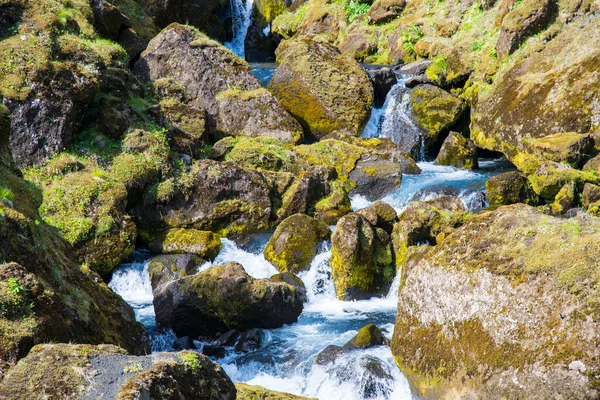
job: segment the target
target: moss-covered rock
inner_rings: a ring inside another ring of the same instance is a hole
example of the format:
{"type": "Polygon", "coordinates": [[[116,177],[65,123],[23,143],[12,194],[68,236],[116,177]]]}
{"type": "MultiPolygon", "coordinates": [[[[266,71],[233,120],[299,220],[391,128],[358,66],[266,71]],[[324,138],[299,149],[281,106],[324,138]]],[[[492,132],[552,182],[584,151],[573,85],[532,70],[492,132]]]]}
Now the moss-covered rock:
{"type": "Polygon", "coordinates": [[[600,201],[600,186],[588,183],[586,183],[583,188],[581,200],[582,207],[585,209],[589,209],[600,201]]]}
{"type": "Polygon", "coordinates": [[[451,132],[443,143],[441,148],[435,160],[435,164],[442,165],[448,165],[466,169],[478,169],[477,150],[474,143],[471,140],[464,137],[459,133],[455,132],[451,132]]]}
{"type": "Polygon", "coordinates": [[[240,167],[254,169],[273,171],[292,172],[296,169],[290,150],[281,142],[275,138],[263,137],[250,138],[244,137],[227,137],[217,142],[211,150],[210,157],[216,160],[230,162],[240,167]]]}
{"type": "Polygon", "coordinates": [[[522,42],[529,37],[539,32],[545,28],[549,21],[554,10],[555,2],[550,0],[526,0],[521,3],[516,4],[512,10],[506,14],[502,20],[501,31],[496,47],[496,51],[499,57],[503,58],[511,54],[518,49],[522,42]]]}
{"type": "Polygon", "coordinates": [[[148,263],[148,271],[150,278],[151,285],[153,290],[161,285],[198,272],[199,267],[207,261],[195,254],[171,254],[169,255],[163,255],[152,258],[148,263]]]}
{"type": "Polygon", "coordinates": [[[508,205],[518,203],[523,203],[534,206],[540,204],[540,198],[533,190],[530,183],[524,175],[516,171],[510,171],[492,177],[486,181],[486,193],[490,206],[508,205]]]}
{"type": "Polygon", "coordinates": [[[217,129],[227,135],[236,136],[247,136],[251,137],[262,136],[275,138],[285,143],[295,144],[302,142],[303,138],[302,126],[293,118],[289,114],[270,92],[263,88],[250,91],[229,90],[221,92],[217,95],[218,107],[217,129]]]}
{"type": "Polygon", "coordinates": [[[570,219],[551,217],[527,205],[512,205],[474,216],[445,240],[414,261],[405,265],[400,286],[397,318],[391,346],[395,360],[420,396],[449,396],[497,398],[550,397],[595,398],[599,392],[595,378],[599,366],[594,354],[596,343],[595,335],[598,310],[597,292],[600,219],[581,213],[570,219]]]}
{"type": "Polygon", "coordinates": [[[356,23],[349,26],[337,46],[341,53],[350,57],[360,62],[364,62],[368,57],[377,53],[377,43],[378,39],[377,34],[373,32],[373,29],[362,23],[356,23]]]}
{"type": "Polygon", "coordinates": [[[280,272],[288,272],[297,273],[308,269],[312,260],[316,254],[319,245],[321,241],[329,239],[331,232],[328,225],[305,214],[296,214],[287,218],[280,223],[269,241],[264,251],[265,259],[277,267],[280,272]]]}
{"type": "Polygon", "coordinates": [[[367,219],[371,225],[384,229],[387,233],[391,234],[394,226],[398,219],[397,213],[393,207],[382,201],[378,200],[369,206],[359,210],[356,212],[367,219]]]}
{"type": "Polygon", "coordinates": [[[439,144],[440,140],[439,135],[457,122],[465,110],[465,105],[463,101],[440,88],[429,84],[424,84],[411,89],[410,96],[412,108],[416,121],[425,131],[424,143],[427,150],[439,144]]]}
{"type": "Polygon", "coordinates": [[[386,23],[400,16],[406,5],[406,0],[376,0],[369,9],[368,15],[369,23],[376,24],[381,24],[386,23]]]}
{"type": "Polygon", "coordinates": [[[237,400],[258,400],[256,399],[265,400],[312,400],[306,397],[293,395],[288,393],[281,392],[268,390],[262,387],[254,385],[249,385],[244,383],[236,382],[235,386],[237,390],[237,400]]]}
{"type": "Polygon", "coordinates": [[[419,246],[423,244],[435,244],[444,240],[455,228],[463,223],[464,215],[466,211],[461,200],[455,197],[444,195],[431,200],[414,202],[409,203],[405,211],[400,214],[398,223],[395,224],[391,235],[397,267],[401,267],[406,263],[411,246],[419,246]]]}
{"type": "Polygon", "coordinates": [[[286,7],[286,2],[283,0],[256,0],[253,4],[252,16],[254,21],[257,21],[258,25],[263,28],[270,24],[276,17],[280,15],[285,11],[286,7]]]}
{"type": "Polygon", "coordinates": [[[363,349],[381,345],[386,345],[390,343],[385,337],[377,326],[373,324],[369,324],[361,328],[356,335],[345,344],[344,347],[355,348],[363,349]]]}
{"type": "Polygon", "coordinates": [[[577,190],[576,185],[574,181],[570,181],[565,183],[556,196],[553,203],[550,206],[550,210],[555,214],[563,214],[577,205],[578,199],[576,198],[577,194],[577,190]]]}
{"type": "Polygon", "coordinates": [[[594,141],[589,134],[581,134],[573,132],[569,133],[561,133],[547,136],[533,140],[531,145],[534,154],[543,160],[568,163],[573,166],[578,167],[582,165],[590,156],[594,151],[594,141]]]}
{"type": "Polygon", "coordinates": [[[567,183],[572,181],[581,187],[585,182],[594,183],[598,181],[598,176],[595,172],[589,171],[581,171],[564,164],[549,161],[541,164],[539,168],[532,174],[528,176],[532,189],[541,197],[548,200],[553,200],[563,186],[567,183]]]}
{"type": "Polygon", "coordinates": [[[367,299],[373,296],[386,295],[395,275],[394,258],[390,236],[384,229],[371,225],[368,219],[357,213],[350,213],[339,220],[332,238],[332,253],[330,261],[337,295],[341,300],[367,299]]]}
{"type": "Polygon", "coordinates": [[[306,132],[318,138],[337,130],[346,131],[356,136],[360,133],[369,118],[373,99],[373,89],[367,75],[357,62],[346,56],[341,55],[337,49],[329,44],[311,37],[304,36],[283,42],[277,49],[277,59],[281,62],[269,84],[269,90],[279,99],[282,104],[302,125],[306,132]]]}
{"type": "Polygon", "coordinates": [[[159,253],[172,254],[176,254],[191,253],[208,260],[214,259],[218,254],[222,247],[220,237],[212,232],[193,229],[176,228],[170,229],[156,235],[149,241],[148,245],[151,251],[159,253]]]}
{"type": "Polygon", "coordinates": [[[159,353],[149,356],[129,356],[125,350],[115,346],[107,345],[94,346],[90,345],[49,344],[35,346],[26,358],[20,361],[17,365],[0,385],[0,397],[15,399],[52,398],[76,399],[106,397],[122,400],[132,400],[147,395],[154,399],[172,399],[174,395],[182,399],[191,399],[199,395],[208,400],[234,400],[236,396],[236,389],[221,367],[213,363],[205,356],[193,352],[159,353]]]}
{"type": "Polygon", "coordinates": [[[208,336],[234,329],[275,328],[287,323],[295,322],[302,311],[302,301],[295,287],[277,280],[255,279],[246,273],[239,263],[231,263],[219,266],[214,266],[205,271],[164,284],[153,291],[157,322],[171,328],[178,336],[208,336]]]}

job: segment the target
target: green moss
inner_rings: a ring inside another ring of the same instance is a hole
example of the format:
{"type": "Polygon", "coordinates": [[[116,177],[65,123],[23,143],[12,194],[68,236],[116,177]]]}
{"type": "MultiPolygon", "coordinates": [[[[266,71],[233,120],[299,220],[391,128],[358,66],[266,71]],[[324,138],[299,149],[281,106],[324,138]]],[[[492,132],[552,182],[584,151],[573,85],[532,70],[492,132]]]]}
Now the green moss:
{"type": "Polygon", "coordinates": [[[179,362],[183,364],[186,368],[190,369],[194,373],[200,373],[202,366],[199,359],[199,355],[194,352],[185,352],[179,356],[179,362]]]}
{"type": "Polygon", "coordinates": [[[192,253],[206,259],[214,259],[221,250],[222,246],[219,236],[209,231],[202,231],[194,229],[174,228],[159,234],[154,235],[148,239],[150,250],[157,252],[171,254],[183,253],[181,254],[192,253]]]}
{"type": "Polygon", "coordinates": [[[341,180],[347,181],[349,173],[354,170],[356,163],[365,152],[363,148],[343,141],[332,139],[328,139],[309,145],[303,145],[294,147],[294,152],[299,158],[299,162],[307,167],[314,165],[330,166],[335,168],[341,180]]]}
{"type": "Polygon", "coordinates": [[[446,56],[442,55],[438,55],[433,59],[433,63],[427,68],[426,72],[426,76],[437,85],[443,85],[446,80],[446,76],[448,73],[448,68],[446,56]]]}
{"type": "Polygon", "coordinates": [[[421,85],[410,91],[412,108],[415,115],[420,126],[427,130],[429,135],[433,137],[454,124],[462,114],[465,108],[464,103],[459,99],[436,87],[428,85],[421,85]]]}
{"type": "Polygon", "coordinates": [[[240,167],[246,168],[267,170],[274,171],[284,171],[291,172],[293,168],[290,151],[278,140],[273,138],[263,137],[250,138],[248,137],[239,137],[232,140],[232,146],[230,151],[226,153],[224,160],[231,162],[240,167]]]}

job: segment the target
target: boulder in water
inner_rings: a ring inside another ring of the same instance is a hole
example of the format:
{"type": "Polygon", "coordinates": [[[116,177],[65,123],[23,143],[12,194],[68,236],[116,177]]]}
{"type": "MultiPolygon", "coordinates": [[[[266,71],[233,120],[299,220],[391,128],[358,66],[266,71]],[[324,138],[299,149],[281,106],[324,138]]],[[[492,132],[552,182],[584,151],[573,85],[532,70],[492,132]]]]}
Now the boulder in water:
{"type": "Polygon", "coordinates": [[[153,290],[163,284],[179,279],[179,278],[197,273],[199,267],[207,261],[194,254],[170,254],[168,255],[162,255],[152,258],[148,263],[148,268],[151,284],[153,290]]]}
{"type": "Polygon", "coordinates": [[[533,190],[530,183],[524,175],[516,171],[510,171],[492,177],[486,181],[486,193],[490,206],[508,205],[518,203],[523,203],[534,206],[540,204],[540,198],[533,190]]]}
{"type": "Polygon", "coordinates": [[[346,348],[356,348],[360,349],[369,348],[375,346],[385,345],[389,345],[388,339],[383,335],[381,331],[377,326],[373,324],[369,324],[360,329],[357,334],[349,341],[343,346],[346,348]]]}
{"type": "Polygon", "coordinates": [[[304,282],[296,275],[290,272],[284,272],[273,275],[270,279],[274,281],[279,281],[284,282],[296,288],[297,291],[302,302],[307,302],[307,291],[304,282]]]}
{"type": "Polygon", "coordinates": [[[366,73],[355,60],[340,54],[336,47],[310,36],[300,36],[284,42],[277,49],[277,57],[281,62],[269,84],[269,90],[280,100],[282,104],[303,126],[305,130],[316,138],[320,138],[338,129],[358,136],[368,119],[371,111],[373,98],[373,88],[366,73]]]}
{"type": "Polygon", "coordinates": [[[477,150],[474,143],[471,140],[464,137],[459,133],[455,132],[450,132],[450,133],[444,142],[435,160],[435,164],[453,166],[458,168],[471,169],[478,169],[477,150]]]}
{"type": "Polygon", "coordinates": [[[521,398],[534,396],[538,398],[597,398],[598,388],[592,378],[600,368],[594,355],[597,341],[598,292],[594,289],[598,279],[597,265],[600,261],[600,219],[583,213],[569,219],[552,217],[530,206],[518,204],[475,215],[449,237],[416,260],[405,264],[399,294],[398,311],[391,347],[395,359],[417,392],[421,396],[452,396],[459,392],[470,398],[521,398]]]}
{"type": "Polygon", "coordinates": [[[237,400],[255,400],[259,399],[264,400],[317,400],[301,396],[298,396],[287,393],[276,391],[271,391],[259,386],[244,384],[246,383],[236,382],[235,386],[237,390],[237,400]]]}
{"type": "Polygon", "coordinates": [[[395,275],[394,256],[390,237],[388,233],[380,227],[372,225],[367,218],[357,213],[350,213],[339,220],[332,238],[332,254],[330,260],[337,296],[343,300],[367,299],[371,297],[385,295],[389,289],[395,275]]]}
{"type": "Polygon", "coordinates": [[[380,200],[378,200],[369,206],[358,210],[357,213],[365,217],[371,225],[384,229],[389,234],[391,234],[395,223],[398,221],[398,217],[394,208],[388,204],[380,200]]]}
{"type": "Polygon", "coordinates": [[[19,399],[49,397],[60,399],[101,398],[116,398],[124,400],[140,399],[150,395],[152,399],[161,400],[202,398],[208,400],[236,400],[236,390],[232,382],[219,365],[212,362],[207,357],[194,352],[160,353],[144,356],[131,356],[123,349],[110,345],[98,345],[47,344],[34,347],[31,352],[14,367],[11,372],[0,384],[0,397],[4,398],[19,399]],[[30,384],[33,376],[35,380],[35,385],[30,384]],[[88,376],[94,376],[94,380],[89,380],[88,376]]]}
{"type": "Polygon", "coordinates": [[[265,259],[274,265],[281,272],[291,272],[296,274],[306,270],[310,267],[310,264],[316,254],[319,244],[324,240],[328,240],[331,235],[328,225],[305,214],[296,214],[287,218],[280,223],[269,241],[264,251],[265,259]]]}
{"type": "Polygon", "coordinates": [[[295,323],[302,310],[302,302],[296,288],[283,282],[266,279],[255,279],[246,273],[239,263],[229,263],[221,266],[215,266],[197,274],[181,278],[158,287],[153,293],[154,297],[153,301],[157,322],[172,329],[179,336],[211,336],[231,329],[276,328],[288,323],[295,323]]]}
{"type": "Polygon", "coordinates": [[[458,197],[443,195],[431,200],[413,202],[409,203],[405,211],[400,214],[398,223],[395,224],[391,237],[392,237],[397,267],[403,266],[407,258],[408,251],[411,246],[418,246],[424,244],[435,244],[442,241],[458,226],[462,224],[466,210],[462,202],[458,197]]]}
{"type": "Polygon", "coordinates": [[[209,231],[202,231],[194,229],[175,228],[169,229],[154,236],[148,243],[150,250],[157,253],[171,254],[192,253],[204,259],[211,260],[217,256],[222,247],[219,236],[209,231]]]}
{"type": "Polygon", "coordinates": [[[391,89],[397,82],[397,78],[395,73],[390,67],[381,67],[383,68],[367,69],[366,71],[374,87],[374,107],[382,107],[385,101],[387,95],[391,89]]]}

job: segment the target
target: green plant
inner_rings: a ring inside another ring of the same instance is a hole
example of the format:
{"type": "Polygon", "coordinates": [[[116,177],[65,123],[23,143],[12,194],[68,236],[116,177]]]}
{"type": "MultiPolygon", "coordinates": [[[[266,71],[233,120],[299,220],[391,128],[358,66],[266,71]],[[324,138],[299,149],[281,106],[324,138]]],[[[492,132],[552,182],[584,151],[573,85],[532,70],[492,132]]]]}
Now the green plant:
{"type": "Polygon", "coordinates": [[[8,206],[12,208],[13,206],[14,194],[10,188],[5,188],[7,187],[0,186],[0,203],[1,203],[8,206]]]}
{"type": "Polygon", "coordinates": [[[185,366],[190,369],[194,372],[197,372],[201,367],[198,356],[199,355],[192,352],[188,352],[184,354],[183,354],[179,357],[179,361],[185,366]]]}
{"type": "Polygon", "coordinates": [[[353,22],[357,18],[367,13],[370,7],[369,3],[363,3],[351,0],[345,5],[344,9],[348,16],[349,22],[353,22]]]}
{"type": "Polygon", "coordinates": [[[136,373],[141,372],[143,368],[141,363],[139,362],[136,362],[129,364],[124,367],[123,370],[124,373],[136,373]]]}
{"type": "Polygon", "coordinates": [[[417,25],[411,25],[409,28],[402,32],[401,37],[403,43],[403,47],[409,56],[415,56],[414,46],[424,35],[421,27],[417,25]]]}
{"type": "MultiPolygon", "coordinates": [[[[22,285],[18,278],[12,277],[7,280],[5,284],[0,284],[0,316],[5,317],[10,317],[16,315],[23,310],[25,304],[26,292],[25,288],[22,285]]],[[[33,303],[30,303],[29,308],[33,308],[33,303]]]]}

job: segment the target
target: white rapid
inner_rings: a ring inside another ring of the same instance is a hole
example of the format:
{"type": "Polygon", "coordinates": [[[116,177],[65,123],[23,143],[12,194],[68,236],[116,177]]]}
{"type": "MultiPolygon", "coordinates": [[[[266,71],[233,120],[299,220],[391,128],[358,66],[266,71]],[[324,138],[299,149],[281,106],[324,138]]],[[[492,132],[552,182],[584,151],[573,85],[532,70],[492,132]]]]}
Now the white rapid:
{"type": "Polygon", "coordinates": [[[253,0],[229,0],[229,5],[231,12],[233,36],[231,42],[226,42],[223,44],[241,58],[245,59],[245,40],[247,32],[252,20],[253,0]]]}

